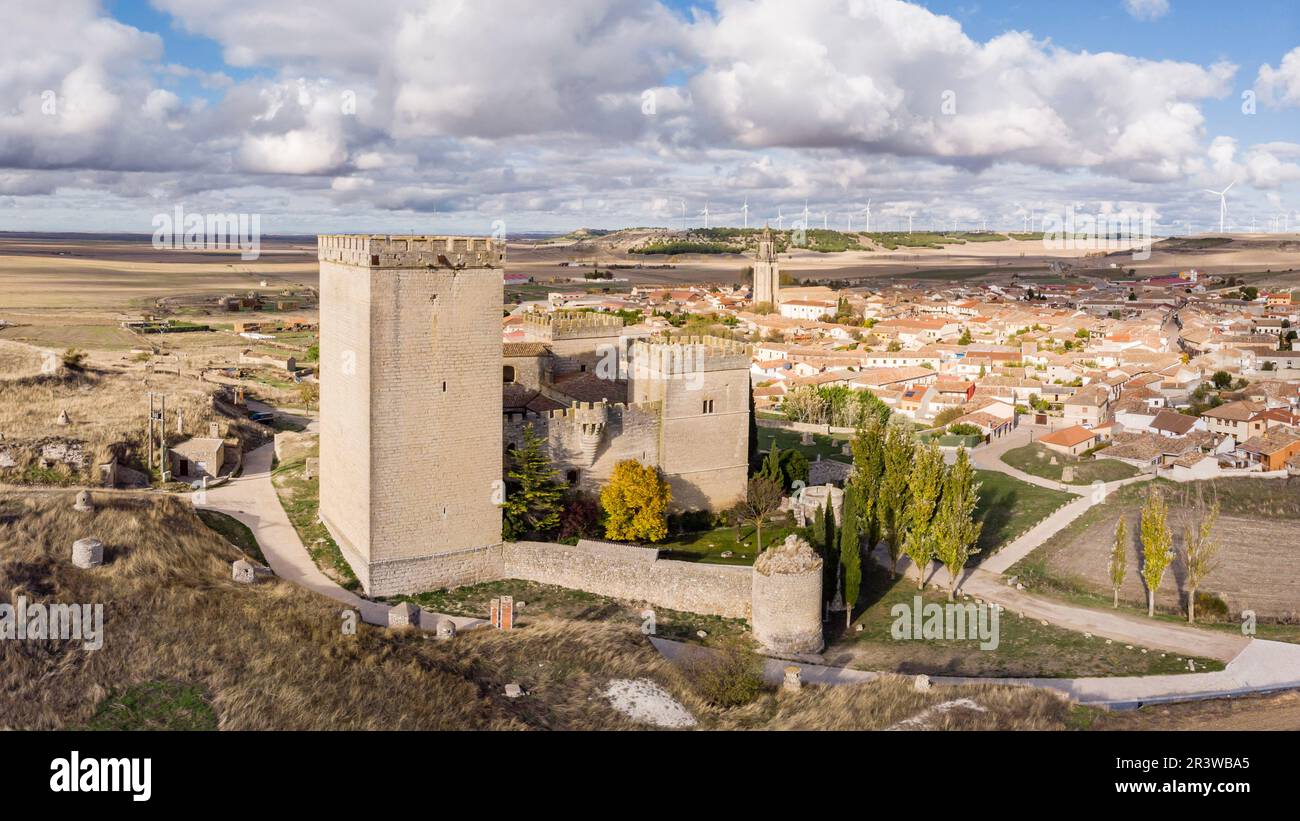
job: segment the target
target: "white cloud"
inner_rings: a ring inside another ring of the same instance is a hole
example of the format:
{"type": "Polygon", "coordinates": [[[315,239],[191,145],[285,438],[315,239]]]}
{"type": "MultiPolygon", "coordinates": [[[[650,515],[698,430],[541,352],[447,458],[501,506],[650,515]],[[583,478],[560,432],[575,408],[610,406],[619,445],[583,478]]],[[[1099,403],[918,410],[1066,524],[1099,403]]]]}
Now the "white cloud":
{"type": "Polygon", "coordinates": [[[1146,21],[1154,21],[1166,15],[1170,9],[1169,0],[1124,0],[1125,9],[1134,19],[1146,21]]]}
{"type": "MultiPolygon", "coordinates": [[[[248,202],[247,208],[292,209],[305,221],[322,214],[401,216],[510,214],[512,226],[528,221],[518,214],[598,224],[677,220],[681,197],[696,211],[707,197],[720,214],[750,196],[751,222],[800,208],[805,197],[842,215],[874,195],[876,202],[962,219],[1028,210],[1062,198],[1135,202],[1220,176],[1240,175],[1261,187],[1288,185],[1296,158],[1277,146],[1244,146],[1207,132],[1204,103],[1230,93],[1235,67],[1070,50],[1015,29],[985,42],[972,39],[955,20],[897,0],[720,0],[715,9],[685,18],[644,0],[576,0],[539,7],[523,0],[367,0],[363,19],[354,1],[152,0],[182,28],[217,41],[230,65],[256,69],[250,80],[164,61],[160,39],[115,22],[93,0],[50,0],[38,14],[21,12],[12,28],[24,42],[41,37],[52,4],[65,33],[33,53],[0,52],[0,92],[18,103],[0,116],[0,168],[15,169],[4,195],[38,199],[60,189],[158,201],[179,197],[248,202]],[[44,87],[72,103],[56,121],[39,113],[44,87]],[[212,94],[183,98],[174,78],[193,78],[212,94]]],[[[1299,103],[1299,49],[1274,68],[1263,66],[1256,84],[1277,104],[1299,103]]]]}
{"type": "Polygon", "coordinates": [[[1259,97],[1267,104],[1278,107],[1300,107],[1300,46],[1285,54],[1277,69],[1266,63],[1260,67],[1255,84],[1255,89],[1259,97]]]}

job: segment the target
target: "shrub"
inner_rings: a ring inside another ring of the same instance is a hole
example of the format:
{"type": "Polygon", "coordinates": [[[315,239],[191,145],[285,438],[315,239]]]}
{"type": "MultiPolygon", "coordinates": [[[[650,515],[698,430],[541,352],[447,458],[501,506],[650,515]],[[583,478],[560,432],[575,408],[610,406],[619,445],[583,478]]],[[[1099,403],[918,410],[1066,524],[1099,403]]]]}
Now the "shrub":
{"type": "Polygon", "coordinates": [[[967,423],[960,423],[949,426],[948,433],[957,436],[981,435],[980,429],[973,424],[967,423]]]}
{"type": "Polygon", "coordinates": [[[1229,616],[1229,609],[1226,602],[1217,595],[1211,592],[1198,590],[1195,595],[1195,610],[1197,617],[1203,620],[1213,620],[1218,621],[1227,620],[1229,616]]]}
{"type": "Polygon", "coordinates": [[[700,653],[689,657],[683,664],[683,670],[692,687],[700,698],[714,706],[722,708],[740,707],[753,702],[762,690],[761,659],[738,641],[734,639],[708,654],[700,653]]]}

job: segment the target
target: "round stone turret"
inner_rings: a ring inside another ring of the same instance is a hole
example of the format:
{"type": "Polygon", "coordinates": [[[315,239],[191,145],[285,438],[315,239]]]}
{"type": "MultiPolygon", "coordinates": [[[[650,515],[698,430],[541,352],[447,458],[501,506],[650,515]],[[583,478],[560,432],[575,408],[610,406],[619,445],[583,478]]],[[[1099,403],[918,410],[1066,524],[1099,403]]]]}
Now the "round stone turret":
{"type": "Polygon", "coordinates": [[[604,432],[608,418],[608,406],[604,401],[585,406],[575,403],[573,411],[576,421],[580,428],[581,452],[587,466],[594,464],[604,432]]]}
{"type": "Polygon", "coordinates": [[[100,566],[103,562],[104,546],[100,540],[93,538],[84,538],[75,541],[72,546],[72,561],[75,566],[81,568],[91,568],[100,566]]]}
{"type": "Polygon", "coordinates": [[[806,541],[792,534],[782,543],[766,550],[756,559],[752,573],[752,624],[754,637],[766,652],[781,655],[817,654],[823,648],[822,621],[822,560],[806,541]]]}

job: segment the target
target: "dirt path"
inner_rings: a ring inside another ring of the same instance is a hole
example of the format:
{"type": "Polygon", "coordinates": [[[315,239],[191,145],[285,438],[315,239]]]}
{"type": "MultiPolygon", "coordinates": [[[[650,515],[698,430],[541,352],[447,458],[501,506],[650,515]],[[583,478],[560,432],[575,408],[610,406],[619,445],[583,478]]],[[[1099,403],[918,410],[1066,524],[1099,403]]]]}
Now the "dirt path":
{"type": "MultiPolygon", "coordinates": [[[[224,486],[206,491],[206,496],[195,498],[195,507],[217,511],[235,518],[250,528],[276,576],[335,600],[360,612],[363,622],[387,626],[389,605],[364,599],[340,587],[317,568],[285,513],[272,483],[270,474],[274,445],[266,444],[248,453],[245,458],[243,475],[224,486]]],[[[422,611],[420,627],[433,631],[437,622],[445,618],[454,622],[459,631],[487,624],[483,619],[452,616],[422,611]]]]}

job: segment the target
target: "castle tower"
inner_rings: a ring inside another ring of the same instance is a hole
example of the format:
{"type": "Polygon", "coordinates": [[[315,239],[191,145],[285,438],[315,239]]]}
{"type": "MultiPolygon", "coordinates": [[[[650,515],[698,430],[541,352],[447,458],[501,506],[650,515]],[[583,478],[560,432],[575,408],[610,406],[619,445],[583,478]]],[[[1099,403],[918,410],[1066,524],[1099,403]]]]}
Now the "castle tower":
{"type": "Polygon", "coordinates": [[[673,489],[673,508],[724,510],[742,499],[746,492],[748,469],[749,398],[751,351],[744,343],[715,337],[706,336],[637,341],[628,348],[628,400],[636,404],[658,403],[660,410],[659,451],[658,464],[673,489]]]}
{"type": "Polygon", "coordinates": [[[766,302],[776,309],[780,303],[780,276],[774,242],[769,228],[765,227],[759,239],[756,260],[753,266],[752,300],[755,305],[766,302]]]}
{"type": "Polygon", "coordinates": [[[324,235],[317,238],[320,273],[320,517],[369,595],[384,596],[476,582],[500,575],[501,513],[494,494],[501,479],[501,331],[504,253],[500,244],[484,238],[416,236],[324,235]]]}

